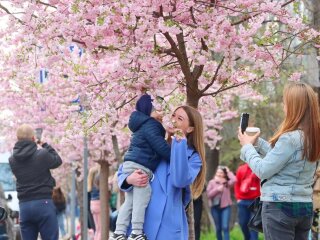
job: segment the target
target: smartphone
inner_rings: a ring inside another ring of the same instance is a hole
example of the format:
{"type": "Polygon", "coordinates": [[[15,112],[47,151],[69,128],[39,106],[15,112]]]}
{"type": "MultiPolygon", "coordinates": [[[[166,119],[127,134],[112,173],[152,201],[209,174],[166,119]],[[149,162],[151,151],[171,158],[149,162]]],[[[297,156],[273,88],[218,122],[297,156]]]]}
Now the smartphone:
{"type": "Polygon", "coordinates": [[[249,114],[247,113],[242,113],[241,115],[240,124],[241,132],[244,133],[244,132],[248,126],[249,118],[249,114]]]}
{"type": "Polygon", "coordinates": [[[38,142],[42,141],[41,140],[43,129],[41,128],[37,128],[35,129],[35,133],[37,141],[38,142]]]}

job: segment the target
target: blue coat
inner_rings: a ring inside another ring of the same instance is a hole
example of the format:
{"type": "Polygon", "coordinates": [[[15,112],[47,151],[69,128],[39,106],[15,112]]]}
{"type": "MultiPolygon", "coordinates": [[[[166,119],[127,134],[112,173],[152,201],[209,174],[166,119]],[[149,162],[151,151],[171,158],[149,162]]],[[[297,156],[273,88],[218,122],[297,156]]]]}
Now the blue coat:
{"type": "Polygon", "coordinates": [[[152,171],[154,171],[158,165],[161,159],[169,161],[170,157],[170,147],[164,138],[165,136],[165,130],[160,122],[149,116],[142,113],[138,111],[134,111],[130,117],[128,126],[133,133],[131,139],[129,148],[124,157],[124,161],[132,161],[142,165],[152,171]]]}
{"type": "MultiPolygon", "coordinates": [[[[201,168],[202,164],[199,154],[192,148],[188,147],[186,139],[178,142],[174,138],[172,145],[170,163],[162,160],[154,173],[154,177],[151,183],[152,190],[152,194],[150,202],[146,211],[144,227],[144,231],[149,240],[188,240],[188,226],[185,208],[191,199],[190,189],[189,185],[193,183],[201,168]]],[[[120,167],[118,175],[118,182],[121,189],[125,191],[130,191],[132,187],[125,189],[122,187],[124,182],[128,175],[122,173],[120,167]]]]}

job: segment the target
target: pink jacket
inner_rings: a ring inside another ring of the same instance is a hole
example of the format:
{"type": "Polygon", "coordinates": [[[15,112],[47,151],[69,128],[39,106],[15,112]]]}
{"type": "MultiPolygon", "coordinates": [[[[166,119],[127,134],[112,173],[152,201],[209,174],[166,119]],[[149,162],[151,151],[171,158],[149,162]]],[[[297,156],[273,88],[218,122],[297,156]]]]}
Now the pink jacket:
{"type": "Polygon", "coordinates": [[[220,204],[220,208],[224,208],[228,206],[232,205],[231,195],[231,191],[230,190],[233,186],[236,181],[236,178],[234,174],[230,171],[231,172],[228,172],[229,181],[225,184],[218,182],[214,177],[213,179],[209,181],[206,192],[210,203],[211,201],[212,203],[213,198],[219,195],[220,193],[221,197],[220,204]],[[223,190],[221,191],[219,191],[218,187],[222,185],[220,184],[223,184],[223,190]]]}

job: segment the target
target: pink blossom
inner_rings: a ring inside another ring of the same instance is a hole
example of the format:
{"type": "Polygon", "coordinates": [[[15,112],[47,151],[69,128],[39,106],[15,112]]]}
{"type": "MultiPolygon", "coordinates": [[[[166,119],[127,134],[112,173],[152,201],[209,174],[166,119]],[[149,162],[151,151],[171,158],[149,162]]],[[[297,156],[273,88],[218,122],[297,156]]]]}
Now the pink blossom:
{"type": "Polygon", "coordinates": [[[299,81],[300,81],[301,77],[301,72],[295,72],[292,74],[291,75],[289,79],[289,81],[296,81],[294,82],[299,81]]]}

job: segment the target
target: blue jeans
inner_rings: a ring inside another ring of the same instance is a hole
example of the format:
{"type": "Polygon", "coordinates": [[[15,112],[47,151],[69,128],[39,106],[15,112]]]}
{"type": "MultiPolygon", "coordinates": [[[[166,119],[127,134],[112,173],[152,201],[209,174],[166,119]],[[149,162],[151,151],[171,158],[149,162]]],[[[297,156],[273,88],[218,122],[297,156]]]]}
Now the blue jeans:
{"type": "Polygon", "coordinates": [[[211,213],[213,217],[215,223],[216,231],[216,235],[218,240],[223,240],[222,236],[222,232],[223,232],[224,240],[228,240],[230,239],[229,228],[229,224],[231,216],[231,208],[230,206],[223,208],[218,207],[220,206],[213,206],[211,209],[211,213]]]}
{"type": "Polygon", "coordinates": [[[239,224],[241,228],[242,232],[244,236],[244,240],[257,240],[258,238],[258,232],[251,230],[247,227],[247,225],[252,215],[251,211],[248,208],[253,201],[254,200],[240,200],[238,203],[238,216],[239,224]]]}
{"type": "Polygon", "coordinates": [[[19,203],[20,211],[20,227],[21,235],[23,240],[37,240],[39,232],[40,233],[42,240],[58,240],[59,236],[58,221],[57,222],[56,207],[51,199],[42,199],[40,200],[35,200],[24,202],[19,203]]]}

